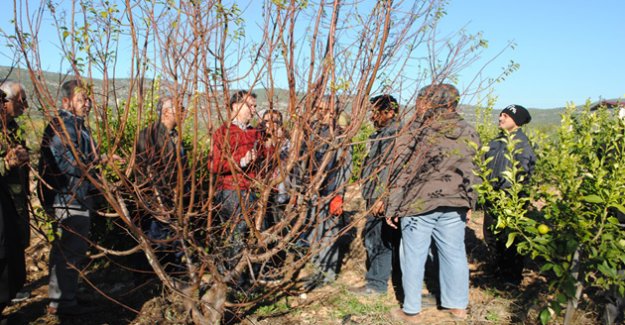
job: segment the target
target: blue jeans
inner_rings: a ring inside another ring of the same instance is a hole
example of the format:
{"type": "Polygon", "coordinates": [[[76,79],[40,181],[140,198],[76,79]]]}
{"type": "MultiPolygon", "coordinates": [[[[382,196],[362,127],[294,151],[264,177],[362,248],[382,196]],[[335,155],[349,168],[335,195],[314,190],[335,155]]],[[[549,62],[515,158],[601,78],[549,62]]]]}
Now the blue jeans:
{"type": "Polygon", "coordinates": [[[421,312],[421,295],[425,266],[432,237],[438,250],[439,264],[439,277],[441,297],[441,306],[445,308],[464,309],[468,306],[469,286],[469,273],[464,240],[465,236],[466,208],[442,207],[425,214],[400,218],[401,222],[402,238],[400,248],[400,257],[405,298],[403,307],[403,311],[408,314],[415,314],[421,312]]]}

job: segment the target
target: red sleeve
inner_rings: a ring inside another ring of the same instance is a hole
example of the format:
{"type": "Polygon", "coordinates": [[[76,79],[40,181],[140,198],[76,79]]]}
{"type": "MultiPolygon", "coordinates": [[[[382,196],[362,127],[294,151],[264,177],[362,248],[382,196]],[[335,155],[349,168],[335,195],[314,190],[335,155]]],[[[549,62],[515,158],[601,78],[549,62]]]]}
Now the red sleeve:
{"type": "Polygon", "coordinates": [[[215,174],[221,174],[223,170],[228,170],[227,160],[224,158],[224,154],[222,150],[224,148],[225,132],[225,126],[220,126],[213,135],[212,148],[212,156],[209,162],[210,171],[215,174]]]}

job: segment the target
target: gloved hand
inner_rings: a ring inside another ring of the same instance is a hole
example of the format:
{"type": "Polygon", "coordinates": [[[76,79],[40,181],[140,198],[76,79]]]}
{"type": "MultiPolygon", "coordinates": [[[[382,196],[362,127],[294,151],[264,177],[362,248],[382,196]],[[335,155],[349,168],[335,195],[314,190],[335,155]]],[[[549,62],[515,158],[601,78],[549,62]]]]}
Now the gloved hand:
{"type": "Polygon", "coordinates": [[[335,216],[339,216],[343,214],[343,197],[340,195],[336,195],[330,202],[329,211],[331,215],[335,216]]]}

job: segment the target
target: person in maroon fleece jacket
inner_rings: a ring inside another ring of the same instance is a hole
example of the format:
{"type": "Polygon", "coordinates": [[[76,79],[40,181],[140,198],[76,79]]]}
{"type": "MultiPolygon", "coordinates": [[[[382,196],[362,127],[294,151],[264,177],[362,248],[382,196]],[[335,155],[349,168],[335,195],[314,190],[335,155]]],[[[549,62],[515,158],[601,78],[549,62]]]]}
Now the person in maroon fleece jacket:
{"type": "Polygon", "coordinates": [[[261,135],[258,129],[252,127],[248,124],[256,114],[256,94],[242,90],[233,94],[229,103],[232,120],[219,127],[213,135],[212,150],[212,158],[210,162],[210,170],[216,178],[216,187],[215,202],[219,226],[229,230],[234,225],[234,231],[229,231],[229,238],[224,238],[223,243],[228,243],[224,250],[225,269],[233,269],[241,258],[240,254],[245,245],[245,238],[248,228],[245,217],[250,215],[256,198],[254,191],[251,191],[252,182],[256,176],[259,163],[257,158],[263,156],[267,153],[268,144],[262,143],[261,135]]]}

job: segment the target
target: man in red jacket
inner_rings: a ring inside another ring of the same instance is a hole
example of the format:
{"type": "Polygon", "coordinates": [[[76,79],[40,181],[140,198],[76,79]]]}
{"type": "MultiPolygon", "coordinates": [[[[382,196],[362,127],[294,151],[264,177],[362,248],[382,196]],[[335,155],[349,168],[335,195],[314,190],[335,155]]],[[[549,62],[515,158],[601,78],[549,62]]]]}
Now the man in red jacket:
{"type": "Polygon", "coordinates": [[[218,128],[213,135],[212,148],[212,158],[210,162],[210,170],[216,177],[216,187],[215,204],[220,226],[229,229],[234,225],[234,231],[228,231],[229,237],[222,242],[230,244],[224,249],[225,269],[233,269],[240,259],[240,254],[245,245],[245,238],[248,228],[254,223],[249,218],[253,210],[253,204],[256,200],[255,193],[250,189],[256,176],[258,165],[257,158],[265,153],[266,145],[261,143],[261,135],[258,129],[252,127],[248,124],[256,114],[256,94],[242,90],[233,94],[229,102],[230,112],[232,119],[218,128]]]}

